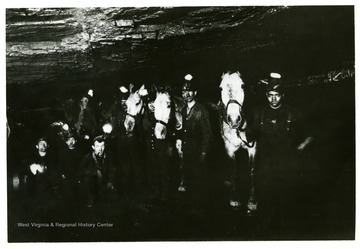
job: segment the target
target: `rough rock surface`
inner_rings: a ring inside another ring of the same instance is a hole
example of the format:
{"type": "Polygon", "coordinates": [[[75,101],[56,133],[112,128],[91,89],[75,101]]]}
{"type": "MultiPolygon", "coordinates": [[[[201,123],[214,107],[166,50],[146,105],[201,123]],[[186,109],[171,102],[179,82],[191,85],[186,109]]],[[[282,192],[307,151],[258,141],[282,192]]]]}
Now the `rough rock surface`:
{"type": "Polygon", "coordinates": [[[198,74],[200,79],[208,84],[216,86],[222,73],[228,69],[239,70],[248,84],[255,84],[271,71],[278,71],[286,75],[290,82],[297,85],[308,83],[322,83],[342,79],[338,76],[354,77],[354,7],[334,7],[235,6],[231,7],[160,7],[138,8],[78,8],[6,9],[6,50],[7,86],[27,84],[59,88],[59,85],[70,87],[87,86],[106,83],[115,85],[125,81],[152,82],[166,81],[171,83],[181,78],[187,73],[198,74]]]}

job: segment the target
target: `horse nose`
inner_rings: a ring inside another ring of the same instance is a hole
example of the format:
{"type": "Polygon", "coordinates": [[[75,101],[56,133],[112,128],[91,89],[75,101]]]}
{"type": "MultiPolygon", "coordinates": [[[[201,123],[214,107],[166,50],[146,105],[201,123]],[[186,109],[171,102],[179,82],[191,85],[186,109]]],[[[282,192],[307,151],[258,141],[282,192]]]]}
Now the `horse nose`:
{"type": "Polygon", "coordinates": [[[156,124],[154,134],[155,132],[155,137],[158,139],[165,139],[167,131],[166,127],[162,125],[158,124],[156,124]]]}
{"type": "Polygon", "coordinates": [[[161,130],[161,136],[164,140],[165,139],[167,131],[166,127],[162,127],[164,128],[161,130]]]}
{"type": "Polygon", "coordinates": [[[124,123],[126,131],[129,132],[133,131],[135,124],[135,122],[131,119],[126,118],[124,123]]]}
{"type": "Polygon", "coordinates": [[[241,117],[240,116],[236,116],[235,118],[230,115],[227,115],[228,124],[229,124],[231,128],[235,129],[239,127],[241,121],[241,117]]]}

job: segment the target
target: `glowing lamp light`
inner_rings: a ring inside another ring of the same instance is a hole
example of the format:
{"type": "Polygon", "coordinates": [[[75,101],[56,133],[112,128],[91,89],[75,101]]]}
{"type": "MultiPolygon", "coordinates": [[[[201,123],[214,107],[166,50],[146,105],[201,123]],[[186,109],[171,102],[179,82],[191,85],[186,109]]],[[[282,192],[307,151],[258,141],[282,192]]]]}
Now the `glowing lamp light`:
{"type": "Polygon", "coordinates": [[[64,124],[62,127],[63,130],[68,131],[69,129],[69,128],[68,124],[64,124]]]}
{"type": "Polygon", "coordinates": [[[188,81],[192,80],[193,76],[191,74],[187,74],[184,78],[186,78],[184,79],[188,81]]]}
{"type": "Polygon", "coordinates": [[[52,127],[57,126],[62,126],[64,123],[60,121],[56,121],[51,124],[52,127]]]}
{"type": "Polygon", "coordinates": [[[112,132],[112,128],[113,129],[111,124],[106,124],[101,128],[103,128],[103,132],[106,133],[110,134],[112,132]]]}
{"type": "Polygon", "coordinates": [[[88,94],[89,96],[93,97],[93,90],[91,89],[89,89],[88,94]]]}
{"type": "Polygon", "coordinates": [[[17,190],[19,189],[20,183],[20,179],[18,175],[14,175],[13,178],[13,188],[17,190]]]}
{"type": "Polygon", "coordinates": [[[31,164],[30,166],[30,170],[34,176],[35,175],[36,175],[38,167],[38,165],[36,164],[31,164]]]}
{"type": "Polygon", "coordinates": [[[34,163],[30,165],[30,169],[34,176],[35,175],[38,173],[44,173],[45,169],[45,167],[39,164],[36,164],[34,163]]]}
{"type": "Polygon", "coordinates": [[[272,78],[279,79],[281,78],[281,75],[278,73],[271,73],[270,75],[272,78]]]}
{"type": "Polygon", "coordinates": [[[122,86],[119,88],[122,93],[127,93],[128,91],[128,89],[123,86],[122,86]]]}

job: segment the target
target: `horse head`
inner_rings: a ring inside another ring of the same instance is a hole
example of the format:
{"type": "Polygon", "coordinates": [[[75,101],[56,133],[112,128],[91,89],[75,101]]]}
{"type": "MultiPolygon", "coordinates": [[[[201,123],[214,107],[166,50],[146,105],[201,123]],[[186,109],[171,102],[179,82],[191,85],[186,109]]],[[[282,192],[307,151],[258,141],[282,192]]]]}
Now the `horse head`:
{"type": "Polygon", "coordinates": [[[173,97],[171,93],[172,89],[168,86],[166,87],[155,87],[156,91],[156,97],[152,105],[153,105],[154,117],[156,121],[154,130],[154,134],[157,139],[165,139],[167,134],[169,125],[174,125],[176,130],[180,130],[182,127],[182,122],[181,109],[183,108],[184,104],[183,100],[180,97],[174,96],[173,97]]]}
{"type": "Polygon", "coordinates": [[[221,98],[222,102],[225,107],[224,121],[233,129],[239,128],[243,122],[242,113],[242,107],[244,100],[244,94],[243,85],[244,83],[241,78],[239,72],[232,73],[228,72],[222,75],[222,80],[220,84],[221,94],[221,98]]]}
{"type": "Polygon", "coordinates": [[[144,103],[143,96],[147,95],[147,90],[146,90],[144,85],[141,86],[141,88],[135,91],[133,90],[134,86],[130,83],[129,91],[129,95],[125,102],[126,106],[126,115],[124,123],[125,128],[127,132],[132,132],[135,126],[136,117],[144,112],[144,103]]]}
{"type": "Polygon", "coordinates": [[[156,94],[156,98],[153,104],[154,108],[154,115],[156,122],[154,130],[155,137],[158,139],[165,139],[167,131],[167,127],[169,123],[171,115],[171,111],[172,107],[171,102],[171,97],[169,93],[167,91],[161,92],[158,91],[156,94]]]}

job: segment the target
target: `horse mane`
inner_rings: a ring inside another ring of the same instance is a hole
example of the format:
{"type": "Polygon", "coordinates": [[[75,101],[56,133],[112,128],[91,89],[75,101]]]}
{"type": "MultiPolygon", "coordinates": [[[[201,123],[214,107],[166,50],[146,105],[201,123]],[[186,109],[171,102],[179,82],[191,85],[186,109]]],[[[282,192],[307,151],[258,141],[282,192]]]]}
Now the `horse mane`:
{"type": "Polygon", "coordinates": [[[178,112],[182,112],[180,111],[184,108],[185,104],[184,100],[182,99],[183,98],[175,95],[171,97],[173,98],[172,99],[175,105],[175,110],[178,112]]]}

